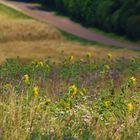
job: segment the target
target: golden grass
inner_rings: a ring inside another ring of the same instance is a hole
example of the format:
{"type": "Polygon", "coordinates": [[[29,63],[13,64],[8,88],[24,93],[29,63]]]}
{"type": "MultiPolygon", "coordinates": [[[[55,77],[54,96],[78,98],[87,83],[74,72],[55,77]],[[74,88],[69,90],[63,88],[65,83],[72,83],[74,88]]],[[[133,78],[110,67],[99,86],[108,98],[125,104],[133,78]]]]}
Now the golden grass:
{"type": "Polygon", "coordinates": [[[4,20],[13,19],[13,17],[12,17],[4,11],[1,7],[2,6],[4,6],[0,4],[0,21],[4,20]]]}
{"type": "Polygon", "coordinates": [[[61,37],[60,33],[54,28],[46,24],[41,23],[33,20],[27,20],[23,19],[25,20],[3,20],[3,22],[0,22],[0,41],[2,42],[23,40],[25,41],[30,40],[39,40],[46,39],[44,40],[56,39],[60,39],[61,37]]]}
{"type": "Polygon", "coordinates": [[[116,49],[106,48],[105,46],[97,45],[83,45],[80,43],[64,39],[60,32],[52,26],[41,22],[30,19],[17,19],[8,18],[9,15],[1,11],[0,12],[0,20],[2,20],[2,22],[0,22],[0,62],[2,62],[7,58],[15,58],[18,56],[22,59],[23,59],[27,60],[36,58],[43,59],[49,56],[53,57],[53,59],[57,60],[63,50],[65,53],[65,55],[72,55],[75,57],[81,58],[90,52],[94,56],[98,58],[105,58],[108,52],[112,53],[114,57],[138,57],[140,54],[139,52],[129,50],[125,49],[116,49]]]}
{"type": "Polygon", "coordinates": [[[3,13],[3,12],[0,11],[0,19],[1,21],[9,18],[9,16],[8,15],[3,13]]]}
{"type": "Polygon", "coordinates": [[[12,17],[4,11],[1,7],[2,5],[0,3],[0,21],[4,20],[13,19],[13,17],[12,17]]]}
{"type": "Polygon", "coordinates": [[[0,60],[1,62],[5,60],[7,58],[16,58],[18,55],[21,59],[25,59],[26,60],[38,58],[39,59],[44,59],[49,56],[50,56],[55,60],[57,60],[60,56],[61,52],[64,51],[65,53],[65,55],[72,55],[75,57],[81,58],[90,52],[95,58],[105,58],[109,52],[111,52],[114,58],[115,57],[138,57],[140,53],[132,51],[123,49],[115,49],[103,48],[97,45],[87,45],[89,46],[82,45],[79,43],[74,43],[69,41],[59,40],[49,40],[45,41],[45,40],[43,41],[15,41],[11,42],[3,43],[0,44],[0,60]]]}

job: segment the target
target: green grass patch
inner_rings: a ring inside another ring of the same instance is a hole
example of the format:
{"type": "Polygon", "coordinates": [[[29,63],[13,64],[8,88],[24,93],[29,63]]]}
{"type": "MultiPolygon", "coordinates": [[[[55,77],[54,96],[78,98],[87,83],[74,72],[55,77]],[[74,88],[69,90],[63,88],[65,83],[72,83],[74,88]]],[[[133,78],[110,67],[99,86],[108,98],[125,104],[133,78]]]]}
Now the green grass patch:
{"type": "Polygon", "coordinates": [[[92,46],[97,45],[100,47],[104,47],[112,49],[124,49],[121,47],[111,45],[107,45],[94,41],[92,41],[85,39],[82,38],[77,36],[70,33],[65,32],[59,29],[60,33],[61,32],[65,39],[73,42],[77,42],[83,45],[94,45],[92,46]]]}
{"type": "Polygon", "coordinates": [[[19,18],[26,19],[30,19],[32,18],[28,16],[12,8],[0,3],[0,13],[3,14],[1,13],[5,14],[11,18],[19,18]]]}
{"type": "Polygon", "coordinates": [[[116,34],[112,32],[106,32],[98,28],[89,28],[90,30],[98,33],[112,38],[122,41],[128,41],[128,42],[140,44],[140,42],[138,41],[133,40],[124,35],[123,36],[121,35],[116,34]]]}
{"type": "Polygon", "coordinates": [[[79,42],[84,45],[92,45],[99,44],[95,41],[92,41],[85,39],[79,37],[70,33],[65,32],[59,29],[60,33],[61,32],[65,39],[75,42],[79,42]]]}
{"type": "Polygon", "coordinates": [[[102,139],[113,140],[116,138],[124,140],[127,139],[140,139],[139,131],[140,127],[139,123],[140,119],[139,115],[140,105],[140,94],[139,87],[140,77],[139,73],[140,69],[140,63],[139,59],[122,59],[122,58],[115,60],[111,54],[107,54],[108,58],[103,60],[94,58],[91,53],[81,59],[74,60],[72,56],[65,58],[61,56],[59,63],[55,63],[49,58],[44,61],[38,60],[22,64],[19,58],[16,60],[7,59],[0,67],[0,77],[1,81],[0,86],[0,118],[1,140],[8,140],[12,139],[19,140],[69,140],[73,139],[77,140],[102,139]]]}

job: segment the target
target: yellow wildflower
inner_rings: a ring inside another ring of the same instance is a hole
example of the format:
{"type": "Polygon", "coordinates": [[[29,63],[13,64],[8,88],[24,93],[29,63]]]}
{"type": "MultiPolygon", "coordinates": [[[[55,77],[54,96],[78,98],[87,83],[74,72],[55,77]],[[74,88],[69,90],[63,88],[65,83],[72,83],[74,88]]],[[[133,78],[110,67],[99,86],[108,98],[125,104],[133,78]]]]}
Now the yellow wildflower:
{"type": "Polygon", "coordinates": [[[83,96],[84,96],[86,92],[86,89],[84,87],[82,90],[81,88],[80,95],[83,96]]]}
{"type": "Polygon", "coordinates": [[[36,68],[37,67],[43,67],[44,65],[45,64],[41,61],[38,61],[37,64],[36,68]]]}
{"type": "Polygon", "coordinates": [[[72,56],[70,56],[69,60],[72,61],[73,61],[74,57],[72,56]]]}
{"type": "Polygon", "coordinates": [[[68,109],[69,107],[70,109],[70,103],[68,103],[64,101],[63,103],[63,107],[68,109]]]}
{"type": "Polygon", "coordinates": [[[37,60],[35,60],[31,62],[31,65],[37,65],[37,60]]]}
{"type": "Polygon", "coordinates": [[[111,102],[109,101],[105,101],[104,104],[106,108],[109,108],[111,106],[111,102]]]}
{"type": "Polygon", "coordinates": [[[105,67],[105,70],[109,70],[110,68],[110,66],[108,65],[103,66],[105,67]]]}
{"type": "Polygon", "coordinates": [[[107,56],[109,57],[107,58],[111,60],[112,58],[112,54],[110,53],[109,52],[107,56]]]}
{"type": "Polygon", "coordinates": [[[77,87],[75,85],[71,85],[69,88],[69,93],[73,96],[75,96],[77,92],[77,87]]]}
{"type": "Polygon", "coordinates": [[[90,58],[91,57],[91,53],[87,53],[87,57],[90,58]]]}
{"type": "Polygon", "coordinates": [[[8,83],[3,86],[6,88],[12,88],[12,84],[8,83]]]}
{"type": "Polygon", "coordinates": [[[45,104],[46,105],[50,104],[51,102],[51,100],[50,99],[46,99],[45,104]]]}
{"type": "Polygon", "coordinates": [[[130,83],[135,86],[136,84],[136,78],[132,76],[130,79],[130,83]]]}
{"type": "Polygon", "coordinates": [[[133,110],[133,104],[132,103],[128,103],[127,107],[129,112],[133,110]]]}
{"type": "Polygon", "coordinates": [[[39,92],[39,88],[40,87],[36,86],[33,88],[34,96],[38,96],[39,92]]]}
{"type": "Polygon", "coordinates": [[[24,83],[29,84],[30,83],[29,79],[29,75],[27,74],[25,74],[22,78],[22,81],[23,79],[24,83]]]}
{"type": "Polygon", "coordinates": [[[36,67],[43,67],[44,65],[44,63],[42,61],[34,60],[31,64],[36,67]]]}

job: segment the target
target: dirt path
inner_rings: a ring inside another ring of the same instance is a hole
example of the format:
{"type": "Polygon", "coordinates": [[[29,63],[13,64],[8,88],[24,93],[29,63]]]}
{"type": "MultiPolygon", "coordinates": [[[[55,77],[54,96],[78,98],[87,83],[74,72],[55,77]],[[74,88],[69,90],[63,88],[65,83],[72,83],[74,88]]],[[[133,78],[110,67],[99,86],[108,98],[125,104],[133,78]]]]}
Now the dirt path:
{"type": "Polygon", "coordinates": [[[72,34],[77,36],[88,40],[95,41],[108,45],[118,46],[120,47],[132,49],[136,50],[140,50],[140,45],[125,41],[121,41],[114,39],[111,38],[93,31],[86,29],[88,28],[83,27],[80,25],[66,18],[56,15],[52,12],[43,10],[36,4],[30,3],[19,2],[13,1],[8,1],[0,0],[0,2],[1,2],[9,6],[21,11],[26,14],[37,19],[48,23],[55,26],[64,31],[72,34]]]}

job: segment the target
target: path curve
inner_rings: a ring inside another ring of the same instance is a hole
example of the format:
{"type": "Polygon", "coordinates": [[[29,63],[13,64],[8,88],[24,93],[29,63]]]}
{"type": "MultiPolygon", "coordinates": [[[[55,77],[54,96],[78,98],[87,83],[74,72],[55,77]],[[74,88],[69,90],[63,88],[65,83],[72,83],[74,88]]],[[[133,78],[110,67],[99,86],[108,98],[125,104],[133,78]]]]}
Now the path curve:
{"type": "Polygon", "coordinates": [[[96,41],[104,44],[109,45],[117,46],[130,49],[139,50],[140,50],[140,45],[126,41],[122,41],[108,37],[102,34],[89,30],[86,28],[80,25],[79,24],[72,21],[71,20],[57,15],[53,12],[42,10],[37,4],[21,2],[12,1],[8,1],[0,0],[1,3],[6,4],[6,5],[16,9],[32,17],[37,19],[48,23],[55,26],[64,31],[72,34],[85,39],[92,41],[96,41]]]}

